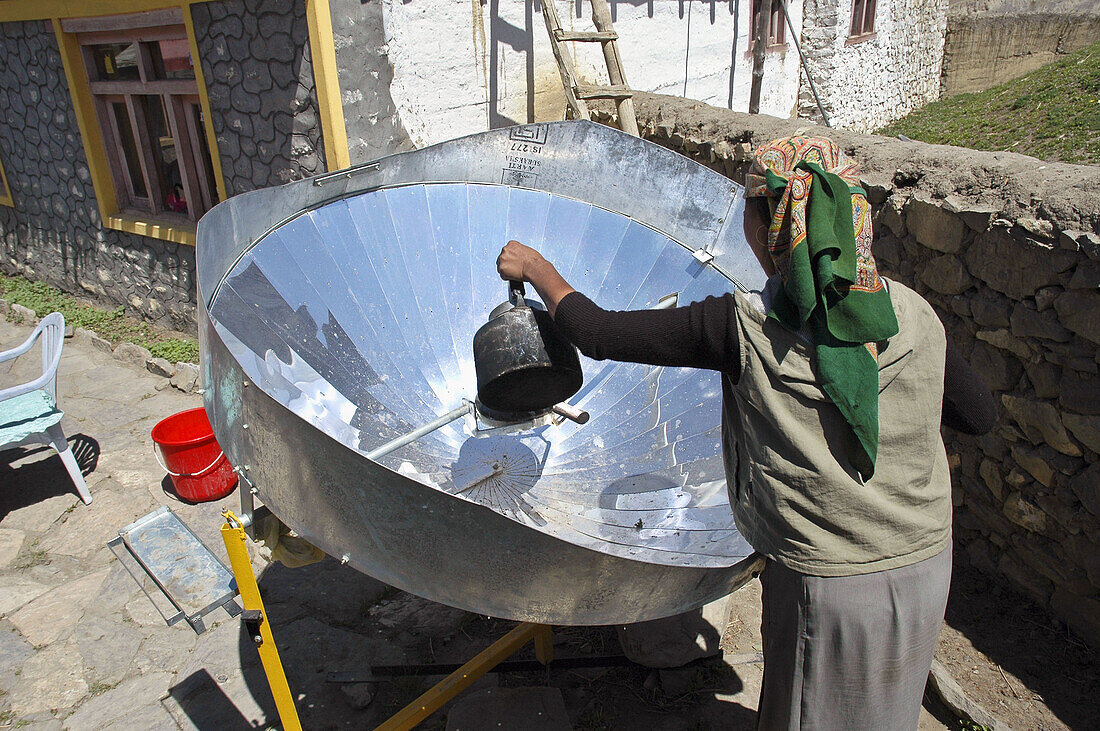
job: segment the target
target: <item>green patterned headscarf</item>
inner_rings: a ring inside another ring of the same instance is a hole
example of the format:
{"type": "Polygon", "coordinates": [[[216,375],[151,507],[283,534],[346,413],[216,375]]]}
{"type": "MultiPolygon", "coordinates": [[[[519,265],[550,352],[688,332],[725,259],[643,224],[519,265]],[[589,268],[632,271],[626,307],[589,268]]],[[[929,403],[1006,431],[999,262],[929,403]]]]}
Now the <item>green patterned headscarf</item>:
{"type": "Polygon", "coordinates": [[[796,137],[773,140],[756,150],[752,169],[746,181],[746,196],[768,196],[773,213],[768,233],[768,250],[784,283],[775,296],[769,316],[796,332],[808,323],[816,354],[816,372],[825,394],[837,405],[856,438],[850,451],[851,462],[865,480],[873,475],[878,443],[878,343],[898,333],[898,324],[889,295],[880,279],[871,252],[872,235],[870,206],[859,183],[859,166],[828,139],[796,137]]]}

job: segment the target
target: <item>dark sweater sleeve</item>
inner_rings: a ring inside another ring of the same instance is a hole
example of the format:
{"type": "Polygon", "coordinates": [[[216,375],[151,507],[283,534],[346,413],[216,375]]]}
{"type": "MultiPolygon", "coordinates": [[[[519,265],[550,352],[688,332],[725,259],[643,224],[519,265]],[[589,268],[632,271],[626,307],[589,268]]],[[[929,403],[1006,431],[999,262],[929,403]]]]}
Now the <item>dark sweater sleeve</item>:
{"type": "Polygon", "coordinates": [[[733,296],[710,297],[687,306],[663,310],[611,311],[602,309],[580,292],[572,292],[560,301],[555,312],[555,322],[564,335],[585,355],[596,360],[607,359],[663,366],[691,367],[721,371],[738,377],[740,372],[740,352],[733,296]]]}
{"type": "MultiPolygon", "coordinates": [[[[711,297],[684,307],[662,310],[610,311],[602,309],[580,292],[572,292],[560,301],[555,313],[555,322],[562,332],[584,355],[597,360],[607,359],[663,366],[691,367],[722,371],[738,379],[740,374],[740,352],[733,296],[711,297]]],[[[945,364],[942,424],[962,433],[983,434],[992,429],[996,419],[995,402],[986,385],[948,340],[945,364]]]]}
{"type": "Polygon", "coordinates": [[[944,391],[941,423],[959,432],[977,435],[990,431],[994,425],[997,415],[994,400],[988,388],[981,378],[963,358],[948,338],[947,345],[944,378],[944,391]]]}

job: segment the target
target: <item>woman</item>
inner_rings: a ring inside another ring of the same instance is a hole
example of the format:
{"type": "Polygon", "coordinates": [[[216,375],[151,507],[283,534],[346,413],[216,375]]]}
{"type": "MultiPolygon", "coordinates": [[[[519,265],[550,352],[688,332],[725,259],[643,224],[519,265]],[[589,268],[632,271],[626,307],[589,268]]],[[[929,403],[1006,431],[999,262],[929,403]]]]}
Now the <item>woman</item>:
{"type": "Polygon", "coordinates": [[[497,263],[501,278],[528,280],[539,293],[561,331],[591,358],[718,370],[723,374],[723,449],[731,507],[740,532],[769,561],[762,575],[765,670],[758,715],[759,728],[916,728],[923,691],[944,615],[952,566],[950,478],[939,423],[974,434],[989,430],[995,414],[991,397],[978,378],[947,345],[943,327],[929,305],[910,288],[879,278],[871,252],[870,208],[859,184],[858,166],[829,140],[794,137],[772,141],[757,150],[746,187],[745,234],[769,280],[763,291],[749,296],[736,292],[665,311],[607,312],[573,289],[537,251],[513,241],[503,248],[497,263]]]}

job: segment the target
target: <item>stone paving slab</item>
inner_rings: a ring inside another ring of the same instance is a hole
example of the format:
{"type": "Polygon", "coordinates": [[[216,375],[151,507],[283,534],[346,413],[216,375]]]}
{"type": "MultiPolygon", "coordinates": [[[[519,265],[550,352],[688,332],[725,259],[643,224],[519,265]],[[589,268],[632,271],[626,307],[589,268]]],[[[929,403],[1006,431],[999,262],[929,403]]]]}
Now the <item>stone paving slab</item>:
{"type": "Polygon", "coordinates": [[[0,615],[6,615],[16,611],[29,602],[50,591],[50,586],[33,580],[17,576],[2,576],[0,580],[0,615]]]}
{"type": "Polygon", "coordinates": [[[0,528],[0,568],[4,568],[10,565],[21,550],[24,541],[25,535],[24,531],[12,528],[0,528]]]}
{"type": "Polygon", "coordinates": [[[105,568],[69,582],[31,601],[9,617],[13,625],[34,646],[45,646],[64,636],[83,616],[87,600],[96,593],[109,572],[105,568]]]}
{"type": "Polygon", "coordinates": [[[55,713],[74,706],[86,696],[89,687],[83,676],[84,666],[78,648],[73,643],[63,642],[36,649],[35,654],[26,660],[21,667],[21,672],[9,693],[11,710],[17,716],[44,713],[55,713]]]}
{"type": "MultiPolygon", "coordinates": [[[[162,671],[155,671],[144,675],[131,678],[107,691],[90,699],[66,720],[66,726],[74,731],[82,729],[101,729],[134,715],[135,711],[151,707],[157,709],[150,716],[168,719],[168,723],[174,723],[167,712],[160,704],[160,700],[167,684],[170,680],[170,673],[162,671]]],[[[131,728],[158,728],[153,726],[131,726],[131,728]]]]}

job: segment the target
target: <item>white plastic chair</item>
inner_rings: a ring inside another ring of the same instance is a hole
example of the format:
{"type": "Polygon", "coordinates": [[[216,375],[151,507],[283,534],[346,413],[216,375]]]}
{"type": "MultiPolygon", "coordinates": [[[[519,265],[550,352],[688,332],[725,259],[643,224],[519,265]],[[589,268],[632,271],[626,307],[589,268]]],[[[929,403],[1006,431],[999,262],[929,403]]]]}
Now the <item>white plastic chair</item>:
{"type": "Polygon", "coordinates": [[[28,339],[16,348],[0,353],[0,363],[11,360],[28,352],[38,338],[42,337],[42,374],[35,380],[0,390],[0,450],[33,444],[51,445],[59,454],[83,502],[88,505],[92,500],[79,466],[60,426],[63,413],[57,406],[56,378],[63,345],[65,325],[62,313],[54,312],[42,319],[28,339]]]}

